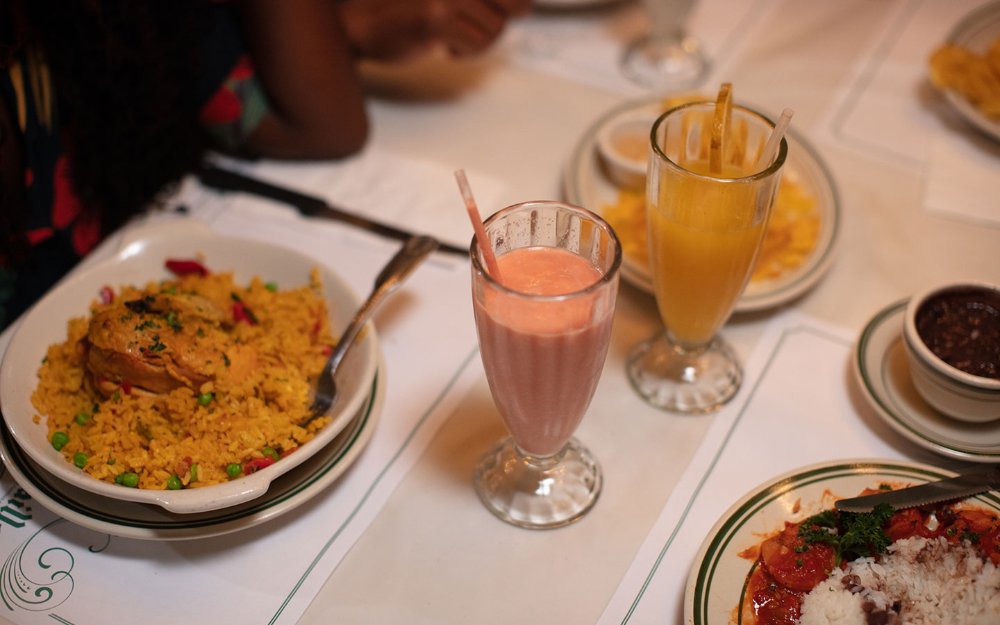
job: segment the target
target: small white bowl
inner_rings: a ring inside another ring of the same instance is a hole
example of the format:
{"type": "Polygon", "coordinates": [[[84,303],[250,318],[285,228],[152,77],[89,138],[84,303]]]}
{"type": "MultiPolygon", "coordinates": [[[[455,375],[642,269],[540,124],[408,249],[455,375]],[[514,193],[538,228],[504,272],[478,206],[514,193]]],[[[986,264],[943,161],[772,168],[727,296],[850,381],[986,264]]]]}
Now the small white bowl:
{"type": "MultiPolygon", "coordinates": [[[[907,306],[904,319],[903,339],[914,385],[919,394],[933,407],[945,415],[967,422],[982,423],[1000,419],[1000,379],[980,375],[958,368],[944,359],[929,346],[918,327],[922,327],[927,334],[925,316],[930,315],[935,302],[942,302],[941,298],[956,299],[975,298],[982,301],[992,301],[991,307],[1000,315],[1000,286],[976,281],[963,281],[929,288],[912,297],[907,306]]],[[[967,318],[954,320],[958,323],[966,322],[967,318]]]]}
{"type": "Polygon", "coordinates": [[[614,184],[624,189],[635,190],[643,189],[645,184],[651,129],[656,117],[645,111],[640,114],[612,119],[597,132],[597,148],[605,171],[614,184]]]}

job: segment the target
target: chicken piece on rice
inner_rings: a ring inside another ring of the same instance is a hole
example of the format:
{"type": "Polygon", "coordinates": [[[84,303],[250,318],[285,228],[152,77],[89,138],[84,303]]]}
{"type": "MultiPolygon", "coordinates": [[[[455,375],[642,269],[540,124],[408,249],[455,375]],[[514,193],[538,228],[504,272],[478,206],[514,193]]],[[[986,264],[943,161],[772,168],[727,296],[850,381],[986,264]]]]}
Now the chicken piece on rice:
{"type": "Polygon", "coordinates": [[[190,293],[162,293],[119,302],[95,314],[90,323],[84,347],[86,351],[86,366],[94,387],[106,398],[125,385],[136,392],[165,393],[183,386],[195,389],[220,375],[240,377],[256,366],[256,351],[250,346],[234,344],[225,330],[226,314],[218,304],[201,295],[190,293]]]}

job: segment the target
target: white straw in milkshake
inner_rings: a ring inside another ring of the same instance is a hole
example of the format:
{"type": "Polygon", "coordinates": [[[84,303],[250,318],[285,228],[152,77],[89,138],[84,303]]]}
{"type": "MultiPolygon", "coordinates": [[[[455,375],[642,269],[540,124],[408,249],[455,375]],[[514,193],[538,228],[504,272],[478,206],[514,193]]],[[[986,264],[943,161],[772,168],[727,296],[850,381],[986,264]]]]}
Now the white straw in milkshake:
{"type": "Polygon", "coordinates": [[[484,226],[464,170],[460,169],[454,173],[466,205],[466,209],[472,223],[479,246],[487,265],[488,272],[498,282],[502,282],[499,267],[485,230],[484,226]]]}

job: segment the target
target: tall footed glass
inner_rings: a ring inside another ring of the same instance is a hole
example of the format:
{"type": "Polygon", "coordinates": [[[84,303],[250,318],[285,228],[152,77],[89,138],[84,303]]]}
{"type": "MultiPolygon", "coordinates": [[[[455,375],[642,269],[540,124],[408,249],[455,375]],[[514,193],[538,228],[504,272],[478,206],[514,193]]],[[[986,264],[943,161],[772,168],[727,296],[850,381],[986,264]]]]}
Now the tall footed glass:
{"type": "Polygon", "coordinates": [[[485,221],[488,243],[498,259],[499,278],[491,273],[476,240],[472,244],[472,284],[473,304],[482,360],[494,402],[511,435],[485,454],[476,469],[473,481],[478,495],[490,511],[507,522],[527,528],[556,528],[578,519],[595,504],[603,482],[599,464],[587,448],[572,436],[587,410],[601,374],[608,349],[618,286],[621,249],[615,234],[605,222],[587,210],[562,203],[538,201],[519,204],[503,209],[485,221]]]}
{"type": "Polygon", "coordinates": [[[716,410],[735,394],[742,381],[742,367],[732,349],[717,335],[747,284],[763,238],[787,152],[787,144],[783,138],[774,157],[763,164],[761,154],[775,125],[770,119],[746,107],[732,105],[731,114],[721,126],[714,101],[682,105],[661,115],[652,127],[647,186],[647,221],[650,246],[650,262],[657,305],[666,329],[633,349],[627,360],[627,372],[632,385],[650,404],[676,413],[703,413],[716,410]]]}
{"type": "Polygon", "coordinates": [[[642,4],[647,15],[649,26],[648,32],[628,45],[623,55],[621,63],[624,74],[639,85],[656,90],[667,90],[688,89],[696,86],[707,72],[709,63],[704,55],[699,40],[686,32],[685,23],[688,15],[695,4],[695,0],[643,0],[642,4]]]}

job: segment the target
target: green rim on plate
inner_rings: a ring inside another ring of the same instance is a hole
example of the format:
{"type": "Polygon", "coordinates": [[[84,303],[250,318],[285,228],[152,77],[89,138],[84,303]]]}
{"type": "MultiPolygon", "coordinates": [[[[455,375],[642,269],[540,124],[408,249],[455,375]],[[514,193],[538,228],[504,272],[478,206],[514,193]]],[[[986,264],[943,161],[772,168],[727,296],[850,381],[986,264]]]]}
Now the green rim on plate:
{"type": "Polygon", "coordinates": [[[382,386],[380,373],[377,369],[366,398],[358,413],[324,449],[302,464],[274,480],[267,492],[259,498],[228,508],[200,513],[177,514],[146,504],[108,499],[85,491],[80,491],[56,478],[34,463],[17,444],[6,427],[0,427],[0,447],[12,473],[27,491],[54,514],[66,516],[91,529],[132,538],[147,538],[159,540],[201,538],[247,528],[278,516],[280,506],[298,497],[301,504],[320,490],[331,473],[344,470],[345,459],[358,455],[359,448],[366,443],[377,420],[382,386]],[[73,497],[74,491],[81,496],[80,500],[73,497]]]}
{"type": "MultiPolygon", "coordinates": [[[[809,509],[809,503],[819,503],[826,492],[842,496],[854,495],[885,480],[920,483],[952,476],[952,472],[932,466],[898,461],[864,460],[847,460],[810,466],[779,477],[753,490],[722,516],[703,543],[690,574],[685,595],[685,622],[694,625],[729,625],[733,610],[737,610],[737,623],[742,622],[742,606],[746,581],[755,563],[738,554],[759,542],[761,536],[779,529],[778,518],[793,522],[801,518],[785,518],[783,498],[801,498],[804,504],[802,518],[818,510],[809,509]]],[[[1000,496],[994,493],[981,495],[968,500],[1000,513],[1000,496]]]]}

